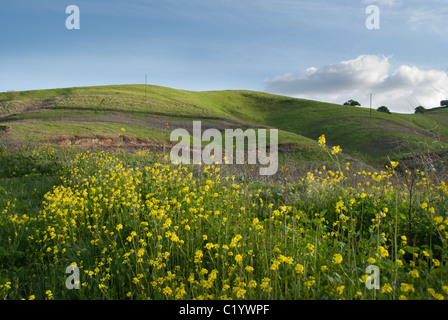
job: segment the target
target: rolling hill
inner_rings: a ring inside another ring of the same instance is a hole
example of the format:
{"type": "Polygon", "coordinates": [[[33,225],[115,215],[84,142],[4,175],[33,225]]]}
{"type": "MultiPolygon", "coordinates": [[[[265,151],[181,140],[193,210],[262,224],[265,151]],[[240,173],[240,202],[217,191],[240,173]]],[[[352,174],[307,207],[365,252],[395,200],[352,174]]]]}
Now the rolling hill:
{"type": "Polygon", "coordinates": [[[420,152],[443,153],[448,146],[448,109],[440,108],[421,114],[387,114],[359,107],[346,106],[251,91],[239,90],[195,92],[148,85],[146,95],[144,85],[113,85],[107,86],[84,87],[0,93],[0,127],[10,138],[28,142],[46,142],[63,145],[88,143],[92,144],[113,145],[119,143],[118,135],[123,127],[126,131],[125,136],[131,144],[140,147],[168,144],[171,130],[175,128],[190,128],[193,120],[202,120],[202,128],[278,128],[280,145],[294,146],[298,151],[302,148],[312,149],[317,147],[316,139],[322,134],[326,134],[328,145],[340,145],[345,154],[375,162],[390,158],[396,159],[409,158],[420,152]]]}

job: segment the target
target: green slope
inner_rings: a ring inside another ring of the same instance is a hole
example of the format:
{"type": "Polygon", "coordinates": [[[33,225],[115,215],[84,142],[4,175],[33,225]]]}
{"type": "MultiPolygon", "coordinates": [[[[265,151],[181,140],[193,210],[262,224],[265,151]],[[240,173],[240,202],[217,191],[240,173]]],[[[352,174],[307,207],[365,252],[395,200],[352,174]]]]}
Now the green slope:
{"type": "Polygon", "coordinates": [[[338,105],[251,91],[215,91],[197,92],[180,90],[157,86],[148,86],[146,92],[144,85],[116,85],[112,86],[81,87],[46,90],[23,91],[15,93],[14,100],[9,100],[7,93],[0,93],[0,125],[6,126],[12,136],[20,139],[37,141],[59,136],[70,136],[76,134],[91,135],[96,134],[117,135],[123,126],[126,130],[126,134],[138,138],[169,141],[169,132],[176,127],[188,127],[193,120],[202,120],[207,127],[215,127],[219,129],[230,128],[275,127],[280,130],[280,143],[293,143],[303,147],[315,147],[315,140],[322,134],[326,134],[328,145],[340,145],[345,153],[361,156],[370,160],[379,160],[389,156],[395,158],[408,156],[421,146],[430,147],[433,152],[443,151],[448,145],[448,113],[446,109],[431,110],[423,114],[386,114],[364,108],[338,105]]]}

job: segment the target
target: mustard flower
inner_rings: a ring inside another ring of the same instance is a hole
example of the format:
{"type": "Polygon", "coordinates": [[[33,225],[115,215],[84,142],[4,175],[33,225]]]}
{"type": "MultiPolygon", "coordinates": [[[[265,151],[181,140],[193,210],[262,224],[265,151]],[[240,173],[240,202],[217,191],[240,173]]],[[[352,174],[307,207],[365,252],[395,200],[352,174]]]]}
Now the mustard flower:
{"type": "Polygon", "coordinates": [[[336,154],[342,152],[342,148],[341,150],[340,146],[333,146],[331,153],[334,154],[336,154]]]}
{"type": "Polygon", "coordinates": [[[415,278],[419,278],[419,274],[418,270],[410,270],[409,273],[411,276],[411,277],[415,278]]]}
{"type": "Polygon", "coordinates": [[[342,296],[345,286],[341,285],[342,286],[338,286],[336,289],[336,290],[340,296],[341,294],[342,296]]]}
{"type": "Polygon", "coordinates": [[[335,264],[341,264],[343,260],[343,258],[341,254],[335,254],[332,259],[334,265],[335,264]]]}
{"type": "Polygon", "coordinates": [[[388,283],[387,283],[383,285],[381,292],[384,293],[389,294],[387,293],[392,293],[393,290],[390,284],[388,283]]]}
{"type": "Polygon", "coordinates": [[[415,290],[413,286],[413,285],[405,283],[401,283],[400,288],[401,291],[406,293],[411,292],[415,292],[415,290]]]}
{"type": "Polygon", "coordinates": [[[304,272],[304,266],[298,263],[299,264],[296,264],[295,268],[295,272],[298,274],[303,274],[304,272]]]}
{"type": "Polygon", "coordinates": [[[319,146],[324,147],[326,143],[326,139],[324,134],[323,134],[318,138],[318,142],[319,146]]]}
{"type": "Polygon", "coordinates": [[[238,254],[235,256],[235,261],[240,264],[242,263],[243,259],[242,255],[238,254]]]}
{"type": "Polygon", "coordinates": [[[171,288],[167,286],[162,290],[164,291],[162,291],[164,295],[168,297],[171,296],[172,292],[173,292],[171,288]]]}

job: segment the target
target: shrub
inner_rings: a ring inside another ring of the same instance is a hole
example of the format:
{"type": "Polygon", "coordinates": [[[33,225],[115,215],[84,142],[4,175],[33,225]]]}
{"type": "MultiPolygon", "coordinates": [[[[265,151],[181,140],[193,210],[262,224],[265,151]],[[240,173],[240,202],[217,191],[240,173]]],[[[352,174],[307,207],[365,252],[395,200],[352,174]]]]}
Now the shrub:
{"type": "Polygon", "coordinates": [[[422,106],[417,106],[419,107],[415,108],[415,114],[422,114],[426,112],[426,109],[422,106]]]}
{"type": "Polygon", "coordinates": [[[382,112],[386,113],[391,114],[391,113],[387,107],[386,106],[382,106],[377,109],[378,112],[382,112]]]}
{"type": "Polygon", "coordinates": [[[348,101],[344,103],[344,105],[355,106],[361,106],[361,104],[357,101],[351,99],[349,100],[348,101]]]}

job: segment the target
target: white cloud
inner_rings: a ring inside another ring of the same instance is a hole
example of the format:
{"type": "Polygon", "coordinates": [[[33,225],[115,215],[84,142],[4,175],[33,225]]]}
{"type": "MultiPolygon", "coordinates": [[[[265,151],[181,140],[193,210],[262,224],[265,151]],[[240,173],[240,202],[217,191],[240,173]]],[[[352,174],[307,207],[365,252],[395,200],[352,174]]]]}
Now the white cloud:
{"type": "Polygon", "coordinates": [[[390,62],[388,57],[373,55],[362,55],[354,59],[324,66],[319,68],[311,67],[297,75],[289,74],[278,76],[271,80],[265,80],[266,91],[286,95],[341,104],[350,99],[358,100],[363,106],[369,106],[369,97],[372,92],[374,96],[374,108],[385,105],[392,111],[399,112],[413,112],[416,106],[422,105],[427,108],[438,106],[448,95],[448,77],[445,72],[436,70],[422,70],[414,66],[400,66],[390,75],[390,62]]]}

